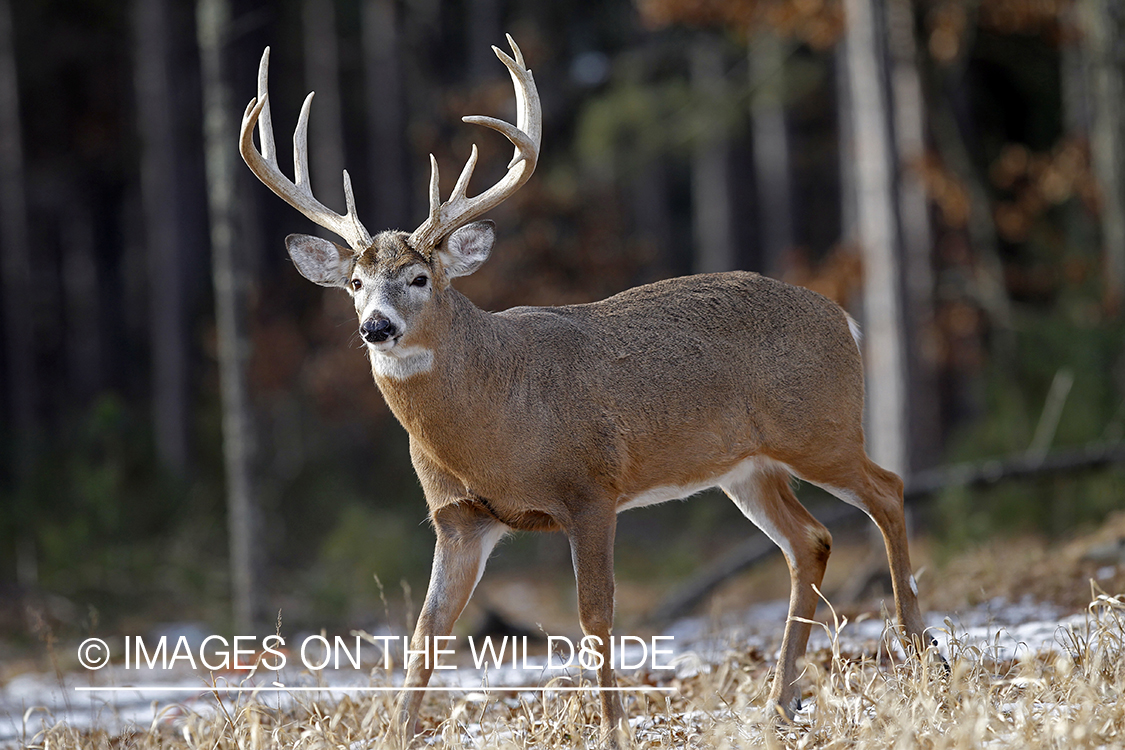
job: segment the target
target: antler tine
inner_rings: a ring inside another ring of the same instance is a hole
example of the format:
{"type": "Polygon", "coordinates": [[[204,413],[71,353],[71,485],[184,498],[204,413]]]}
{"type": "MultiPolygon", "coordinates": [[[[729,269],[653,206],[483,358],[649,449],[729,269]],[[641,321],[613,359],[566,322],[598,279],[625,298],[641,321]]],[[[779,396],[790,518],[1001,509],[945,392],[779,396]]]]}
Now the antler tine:
{"type": "Polygon", "coordinates": [[[315,92],[310,92],[304,100],[293,137],[293,149],[295,186],[302,188],[311,196],[311,186],[308,175],[308,160],[307,129],[312,100],[315,92]]]}
{"type": "Polygon", "coordinates": [[[465,200],[468,184],[475,169],[478,157],[478,151],[476,145],[472,144],[470,156],[465,165],[455,185],[451,194],[451,201],[460,198],[465,200]]]}
{"type": "Polygon", "coordinates": [[[431,170],[431,174],[429,186],[429,207],[430,205],[429,220],[437,223],[439,216],[439,212],[441,207],[439,179],[439,167],[435,157],[431,152],[430,156],[431,170]]]}
{"type": "Polygon", "coordinates": [[[477,150],[475,144],[448,201],[441,203],[438,188],[438,169],[436,161],[431,154],[430,209],[428,219],[411,234],[408,242],[423,253],[430,251],[453,230],[471,221],[507,199],[529,179],[537,164],[542,128],[542,117],[540,101],[531,71],[527,68],[521,51],[509,34],[507,38],[512,48],[513,57],[493,46],[495,53],[508,69],[514,84],[517,109],[516,125],[487,116],[473,115],[461,118],[465,122],[483,126],[498,131],[513,143],[515,152],[504,177],[489,189],[471,199],[465,194],[477,161],[477,150]]]}
{"type": "Polygon", "coordinates": [[[276,194],[312,221],[344,238],[355,251],[360,252],[370,246],[373,238],[358,219],[349,175],[345,170],[343,176],[347,213],[341,215],[321,204],[313,195],[308,178],[307,153],[307,127],[313,93],[308,94],[304,102],[293,137],[295,181],[289,180],[280,170],[277,160],[268,99],[268,63],[270,50],[267,46],[260,62],[258,80],[258,96],[248,104],[242,120],[239,147],[242,157],[255,175],[276,194]],[[253,132],[256,125],[258,129],[262,150],[256,149],[253,142],[253,132]]]}
{"type": "Polygon", "coordinates": [[[259,135],[261,143],[263,157],[271,164],[277,167],[276,149],[273,136],[272,119],[268,98],[268,68],[270,52],[270,47],[266,46],[260,61],[257,82],[257,100],[264,102],[259,121],[259,135]]]}

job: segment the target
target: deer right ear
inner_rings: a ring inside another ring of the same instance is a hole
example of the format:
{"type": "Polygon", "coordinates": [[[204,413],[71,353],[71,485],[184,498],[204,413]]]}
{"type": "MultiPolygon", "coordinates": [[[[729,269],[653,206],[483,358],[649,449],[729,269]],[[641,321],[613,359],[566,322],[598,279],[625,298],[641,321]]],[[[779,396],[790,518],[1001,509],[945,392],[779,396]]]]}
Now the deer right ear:
{"type": "Polygon", "coordinates": [[[304,277],[317,284],[330,287],[345,287],[350,278],[355,258],[351,250],[340,246],[333,242],[315,236],[296,234],[292,234],[286,237],[286,246],[290,256],[298,270],[304,277]]]}

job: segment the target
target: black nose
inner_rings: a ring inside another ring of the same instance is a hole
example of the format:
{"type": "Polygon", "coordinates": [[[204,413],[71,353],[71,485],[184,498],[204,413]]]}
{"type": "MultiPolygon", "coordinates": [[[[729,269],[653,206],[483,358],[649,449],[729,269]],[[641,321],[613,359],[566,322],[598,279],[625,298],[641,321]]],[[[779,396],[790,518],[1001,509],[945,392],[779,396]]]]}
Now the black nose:
{"type": "Polygon", "coordinates": [[[369,343],[375,343],[384,341],[392,337],[396,334],[396,328],[388,319],[382,318],[365,320],[360,327],[360,333],[364,340],[369,343]]]}

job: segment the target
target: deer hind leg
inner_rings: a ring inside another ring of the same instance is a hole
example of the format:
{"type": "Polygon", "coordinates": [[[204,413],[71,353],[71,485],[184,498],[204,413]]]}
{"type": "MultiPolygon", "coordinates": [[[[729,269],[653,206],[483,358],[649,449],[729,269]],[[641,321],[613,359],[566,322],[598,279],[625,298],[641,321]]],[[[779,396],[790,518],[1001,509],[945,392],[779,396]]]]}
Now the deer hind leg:
{"type": "Polygon", "coordinates": [[[789,474],[781,467],[763,469],[722,488],[746,516],[782,549],[790,571],[791,589],[788,617],[785,626],[778,667],[770,692],[770,701],[789,718],[800,703],[800,693],[797,684],[797,661],[805,652],[811,625],[798,619],[811,620],[817,607],[818,596],[814,588],[821,584],[831,547],[831,537],[827,529],[808,513],[791,491],[789,474]]]}
{"type": "Polygon", "coordinates": [[[880,467],[861,452],[859,461],[850,462],[856,468],[816,467],[807,472],[801,467],[794,467],[798,475],[866,513],[878,527],[884,539],[892,581],[896,611],[902,635],[917,648],[935,642],[924,634],[925,628],[917,598],[917,587],[912,573],[903,503],[903,482],[897,475],[880,467]]]}
{"type": "Polygon", "coordinates": [[[602,661],[598,669],[599,696],[602,715],[602,746],[614,748],[619,747],[623,734],[628,731],[619,694],[614,690],[616,683],[612,664],[610,642],[614,610],[613,546],[615,537],[616,514],[613,508],[594,504],[580,516],[573,518],[566,528],[570,543],[576,580],[580,625],[585,636],[598,639],[594,643],[602,661]]]}
{"type": "MultiPolygon", "coordinates": [[[[466,605],[483,571],[488,556],[508,528],[473,505],[465,503],[446,506],[432,514],[437,538],[427,595],[411,641],[411,657],[408,661],[404,688],[424,688],[428,683],[435,665],[435,636],[447,636],[466,605]]],[[[398,701],[391,729],[391,737],[404,745],[417,731],[418,712],[425,693],[414,689],[402,692],[398,701]]]]}

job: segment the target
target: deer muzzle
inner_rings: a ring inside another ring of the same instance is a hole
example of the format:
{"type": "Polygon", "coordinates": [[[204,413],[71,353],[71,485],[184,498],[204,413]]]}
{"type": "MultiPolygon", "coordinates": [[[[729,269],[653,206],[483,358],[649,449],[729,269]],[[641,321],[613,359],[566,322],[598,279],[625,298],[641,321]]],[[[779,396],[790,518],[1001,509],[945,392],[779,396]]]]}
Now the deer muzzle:
{"type": "Polygon", "coordinates": [[[396,327],[389,319],[383,318],[369,318],[362,323],[360,327],[360,333],[365,342],[372,344],[383,342],[394,337],[397,333],[396,327]]]}

